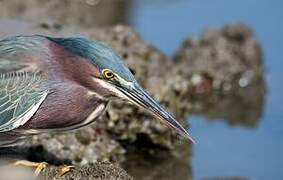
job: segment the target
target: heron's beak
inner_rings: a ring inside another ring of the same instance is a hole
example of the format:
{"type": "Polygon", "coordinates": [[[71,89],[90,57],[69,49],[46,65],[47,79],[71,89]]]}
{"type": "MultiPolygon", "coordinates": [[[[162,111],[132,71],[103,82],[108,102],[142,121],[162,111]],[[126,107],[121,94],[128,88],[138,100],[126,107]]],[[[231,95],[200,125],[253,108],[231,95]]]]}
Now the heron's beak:
{"type": "Polygon", "coordinates": [[[195,143],[194,139],[189,135],[189,134],[180,124],[175,118],[160,105],[151,97],[149,96],[147,92],[144,91],[138,83],[134,83],[134,85],[132,86],[127,87],[123,86],[124,87],[118,87],[118,88],[128,99],[129,100],[135,104],[144,108],[150,112],[158,118],[161,122],[165,124],[169,127],[177,131],[177,133],[184,137],[188,139],[193,143],[195,143]]]}

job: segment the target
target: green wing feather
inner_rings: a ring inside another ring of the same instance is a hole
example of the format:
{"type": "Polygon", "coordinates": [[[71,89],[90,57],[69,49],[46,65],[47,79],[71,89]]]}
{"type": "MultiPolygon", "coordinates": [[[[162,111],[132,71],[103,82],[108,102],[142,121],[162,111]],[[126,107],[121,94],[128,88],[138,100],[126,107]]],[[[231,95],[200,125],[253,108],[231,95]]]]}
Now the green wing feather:
{"type": "Polygon", "coordinates": [[[24,124],[32,117],[46,97],[49,91],[44,91],[39,88],[40,83],[43,79],[42,75],[38,72],[14,72],[10,73],[0,74],[0,132],[10,131],[24,124]]]}

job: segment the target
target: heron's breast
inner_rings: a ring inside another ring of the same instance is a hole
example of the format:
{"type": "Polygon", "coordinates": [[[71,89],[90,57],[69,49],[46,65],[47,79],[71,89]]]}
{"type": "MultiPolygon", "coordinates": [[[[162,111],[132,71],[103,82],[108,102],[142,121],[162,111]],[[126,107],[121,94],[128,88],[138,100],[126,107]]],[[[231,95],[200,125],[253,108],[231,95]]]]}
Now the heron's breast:
{"type": "Polygon", "coordinates": [[[75,129],[86,125],[94,121],[97,117],[101,115],[107,104],[107,101],[95,96],[90,97],[87,91],[82,87],[70,84],[61,84],[53,93],[49,94],[38,110],[35,114],[22,128],[28,130],[40,131],[49,130],[64,130],[75,129]]]}
{"type": "Polygon", "coordinates": [[[57,128],[57,130],[70,130],[79,128],[87,125],[93,122],[102,114],[106,107],[106,103],[101,103],[103,104],[100,104],[96,107],[95,108],[86,118],[81,120],[76,123],[69,126],[64,127],[60,128],[57,128]]]}

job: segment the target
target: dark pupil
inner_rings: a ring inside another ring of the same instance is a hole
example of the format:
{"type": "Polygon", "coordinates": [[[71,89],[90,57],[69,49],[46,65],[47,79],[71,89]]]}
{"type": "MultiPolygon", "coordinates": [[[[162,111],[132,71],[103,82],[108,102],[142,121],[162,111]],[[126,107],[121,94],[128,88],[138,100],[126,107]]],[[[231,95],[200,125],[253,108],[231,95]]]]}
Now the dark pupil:
{"type": "Polygon", "coordinates": [[[106,72],[106,76],[108,77],[112,77],[114,75],[110,72],[106,72]]]}

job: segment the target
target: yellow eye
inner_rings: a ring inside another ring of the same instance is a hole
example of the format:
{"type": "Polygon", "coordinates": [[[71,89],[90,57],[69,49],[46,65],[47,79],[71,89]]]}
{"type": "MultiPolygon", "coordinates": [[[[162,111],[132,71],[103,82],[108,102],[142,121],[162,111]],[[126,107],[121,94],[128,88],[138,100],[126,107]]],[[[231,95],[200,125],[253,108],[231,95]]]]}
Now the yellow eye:
{"type": "Polygon", "coordinates": [[[108,79],[110,79],[114,78],[115,75],[114,74],[111,70],[107,69],[104,69],[102,72],[103,76],[108,79]]]}

